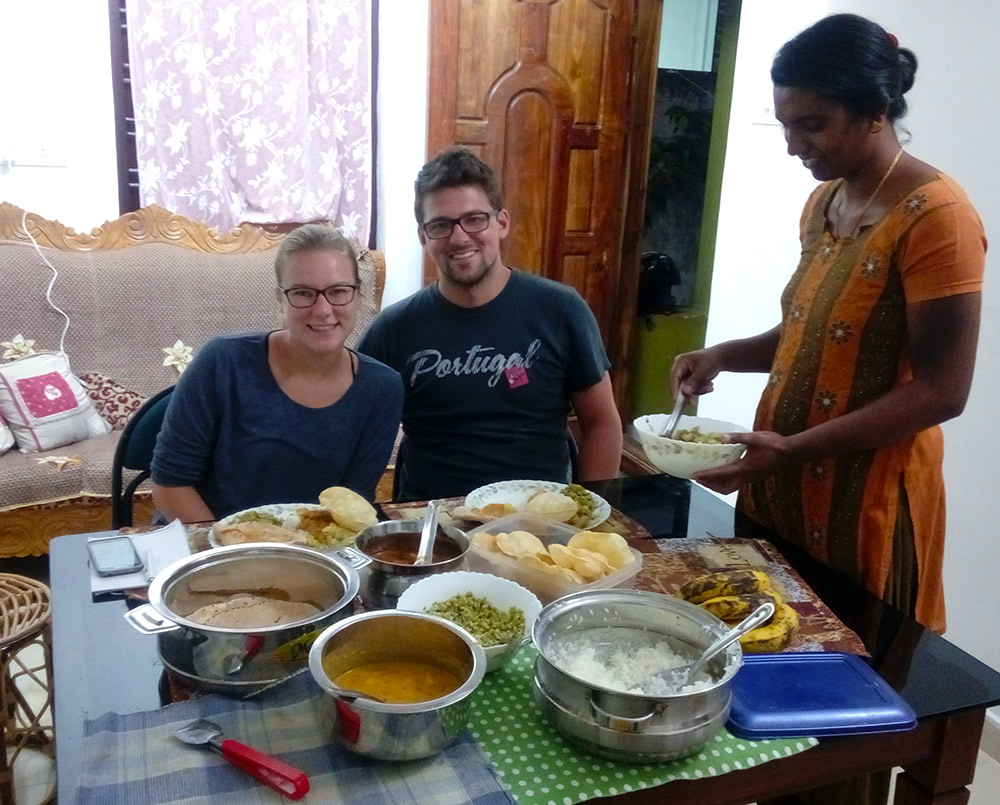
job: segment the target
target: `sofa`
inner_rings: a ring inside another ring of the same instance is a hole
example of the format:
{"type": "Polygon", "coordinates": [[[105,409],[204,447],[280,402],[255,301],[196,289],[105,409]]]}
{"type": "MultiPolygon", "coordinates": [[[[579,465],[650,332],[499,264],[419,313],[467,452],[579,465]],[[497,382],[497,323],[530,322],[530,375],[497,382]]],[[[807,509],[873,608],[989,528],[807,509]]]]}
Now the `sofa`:
{"type": "MultiPolygon", "coordinates": [[[[85,438],[40,451],[38,441],[24,453],[22,442],[0,455],[0,557],[43,555],[54,536],[109,528],[112,460],[122,427],[144,400],[176,382],[187,361],[214,333],[277,328],[279,324],[273,269],[276,250],[286,227],[245,225],[224,234],[153,205],[106,223],[88,233],[80,233],[4,202],[0,204],[0,353],[0,387],[6,370],[43,360],[29,353],[64,353],[71,376],[79,382],[93,408],[85,438]]],[[[380,308],[385,279],[385,262],[381,252],[361,250],[362,306],[351,342],[355,344],[380,308]]],[[[136,523],[152,514],[148,488],[136,503],[136,523]]]]}

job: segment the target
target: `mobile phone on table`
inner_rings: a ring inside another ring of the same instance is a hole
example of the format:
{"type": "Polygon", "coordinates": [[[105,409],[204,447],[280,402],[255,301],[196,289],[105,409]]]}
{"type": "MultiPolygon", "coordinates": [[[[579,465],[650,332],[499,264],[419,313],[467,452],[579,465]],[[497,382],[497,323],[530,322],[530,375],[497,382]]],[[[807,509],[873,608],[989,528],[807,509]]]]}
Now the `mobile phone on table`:
{"type": "Polygon", "coordinates": [[[87,543],[91,563],[98,575],[105,576],[113,576],[136,572],[143,568],[143,563],[137,552],[131,539],[125,535],[92,540],[87,543]]]}

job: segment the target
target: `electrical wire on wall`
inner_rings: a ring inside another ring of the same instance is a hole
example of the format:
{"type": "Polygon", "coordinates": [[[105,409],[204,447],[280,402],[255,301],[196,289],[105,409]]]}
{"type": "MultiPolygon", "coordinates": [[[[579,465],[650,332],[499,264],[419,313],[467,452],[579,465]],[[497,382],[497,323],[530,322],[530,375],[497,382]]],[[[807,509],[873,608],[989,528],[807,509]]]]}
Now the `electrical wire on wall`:
{"type": "MultiPolygon", "coordinates": [[[[46,291],[46,300],[51,308],[62,316],[65,321],[60,339],[58,352],[64,356],[69,367],[69,358],[65,351],[65,340],[70,324],[70,319],[67,313],[54,303],[51,294],[58,276],[58,271],[55,267],[47,258],[39,245],[27,227],[27,210],[22,212],[21,228],[28,238],[42,260],[53,274],[46,291]]],[[[25,246],[24,242],[4,240],[0,242],[11,245],[25,246]]]]}

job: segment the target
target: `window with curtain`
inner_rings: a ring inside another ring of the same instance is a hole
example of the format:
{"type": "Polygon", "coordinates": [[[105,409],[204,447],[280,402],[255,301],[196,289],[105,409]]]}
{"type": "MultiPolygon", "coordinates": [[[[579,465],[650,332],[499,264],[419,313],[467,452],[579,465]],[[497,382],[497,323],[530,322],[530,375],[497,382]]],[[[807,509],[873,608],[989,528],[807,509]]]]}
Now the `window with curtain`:
{"type": "Polygon", "coordinates": [[[155,203],[224,231],[243,223],[288,223],[327,219],[364,244],[369,241],[372,218],[373,136],[373,0],[140,0],[126,0],[129,75],[134,113],[136,159],[141,204],[155,203]]]}

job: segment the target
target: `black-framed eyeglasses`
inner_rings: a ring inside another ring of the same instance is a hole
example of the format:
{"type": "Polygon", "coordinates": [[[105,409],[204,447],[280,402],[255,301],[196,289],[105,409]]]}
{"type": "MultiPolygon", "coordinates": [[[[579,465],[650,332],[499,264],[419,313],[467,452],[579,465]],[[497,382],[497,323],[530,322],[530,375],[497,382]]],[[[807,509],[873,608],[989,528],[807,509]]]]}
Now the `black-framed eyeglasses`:
{"type": "Polygon", "coordinates": [[[451,235],[456,224],[460,226],[465,233],[472,234],[487,230],[491,218],[494,212],[471,212],[457,218],[436,218],[423,224],[422,228],[427,237],[434,239],[444,239],[451,235]]]}
{"type": "Polygon", "coordinates": [[[313,307],[321,293],[331,306],[342,306],[352,302],[360,286],[356,284],[336,284],[321,290],[303,286],[298,286],[286,289],[279,287],[292,307],[301,309],[313,307]]]}

